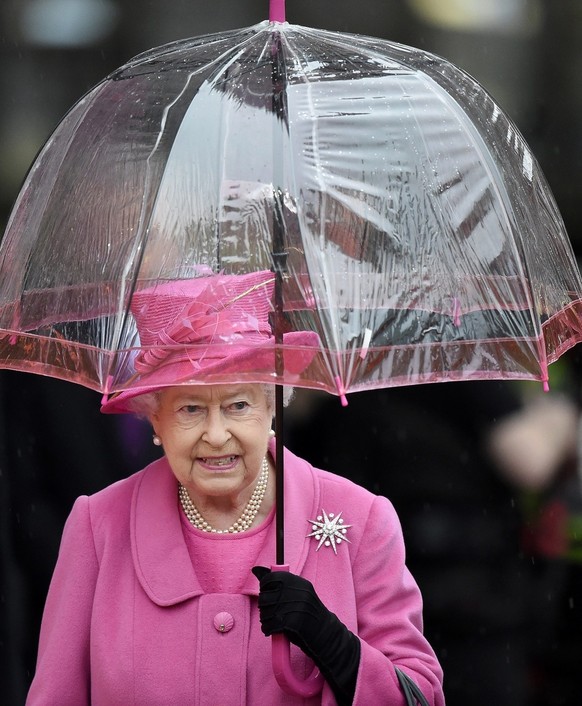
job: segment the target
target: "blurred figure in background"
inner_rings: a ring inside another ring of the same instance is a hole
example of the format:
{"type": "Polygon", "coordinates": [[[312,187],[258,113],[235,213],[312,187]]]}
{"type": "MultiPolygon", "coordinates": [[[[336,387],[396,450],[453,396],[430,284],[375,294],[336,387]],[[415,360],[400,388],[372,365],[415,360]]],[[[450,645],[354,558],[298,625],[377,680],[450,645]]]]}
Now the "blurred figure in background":
{"type": "Polygon", "coordinates": [[[419,386],[351,394],[348,407],[343,409],[336,398],[299,391],[289,424],[288,446],[315,464],[321,464],[391,499],[402,521],[409,562],[424,595],[425,633],[435,648],[444,670],[446,706],[526,706],[530,697],[530,680],[531,596],[535,595],[530,561],[524,557],[521,540],[524,519],[521,510],[522,492],[553,474],[571,440],[572,412],[570,406],[556,423],[559,439],[544,433],[536,444],[525,450],[523,459],[516,460],[515,452],[525,443],[508,425],[506,434],[494,437],[509,422],[514,426],[523,413],[518,384],[486,381],[419,386]],[[565,424],[571,432],[561,433],[565,424]]]}
{"type": "Polygon", "coordinates": [[[580,463],[580,408],[575,386],[570,379],[563,387],[569,394],[536,395],[527,399],[522,412],[510,416],[492,433],[490,449],[494,457],[502,460],[508,476],[523,489],[524,532],[523,545],[532,569],[531,603],[532,609],[530,654],[530,673],[532,689],[531,706],[580,706],[579,668],[582,661],[582,479],[580,463]]]}

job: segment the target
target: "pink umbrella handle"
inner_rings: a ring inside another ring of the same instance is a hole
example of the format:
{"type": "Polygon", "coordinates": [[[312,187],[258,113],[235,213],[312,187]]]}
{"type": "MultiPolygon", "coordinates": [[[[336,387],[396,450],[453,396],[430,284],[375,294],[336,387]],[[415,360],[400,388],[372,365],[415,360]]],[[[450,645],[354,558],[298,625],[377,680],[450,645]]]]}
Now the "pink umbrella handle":
{"type": "Polygon", "coordinates": [[[283,23],[286,21],[285,16],[285,0],[270,0],[269,9],[269,22],[276,22],[283,23]]]}
{"type": "MultiPolygon", "coordinates": [[[[321,692],[323,688],[324,679],[316,665],[311,674],[304,680],[300,679],[293,673],[290,660],[290,644],[288,639],[282,634],[274,634],[272,637],[272,656],[273,670],[277,681],[282,690],[289,695],[305,697],[311,697],[321,692]]],[[[270,570],[277,571],[289,571],[288,565],[273,565],[270,570]]]]}

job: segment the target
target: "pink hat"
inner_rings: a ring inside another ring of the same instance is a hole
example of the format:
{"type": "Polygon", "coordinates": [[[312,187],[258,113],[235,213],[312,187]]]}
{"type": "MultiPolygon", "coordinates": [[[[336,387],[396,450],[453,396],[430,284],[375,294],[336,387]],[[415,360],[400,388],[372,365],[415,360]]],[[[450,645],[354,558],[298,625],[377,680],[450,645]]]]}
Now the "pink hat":
{"type": "MultiPolygon", "coordinates": [[[[125,389],[105,402],[100,409],[105,413],[129,412],[128,400],[139,395],[182,383],[198,384],[235,381],[264,382],[275,376],[275,340],[268,318],[273,311],[274,274],[268,270],[242,275],[213,275],[169,282],[135,292],[130,306],[140,338],[141,348],[134,361],[135,374],[125,389]]],[[[299,374],[308,366],[319,349],[319,338],[315,332],[301,331],[283,334],[283,358],[286,377],[299,374]]]]}

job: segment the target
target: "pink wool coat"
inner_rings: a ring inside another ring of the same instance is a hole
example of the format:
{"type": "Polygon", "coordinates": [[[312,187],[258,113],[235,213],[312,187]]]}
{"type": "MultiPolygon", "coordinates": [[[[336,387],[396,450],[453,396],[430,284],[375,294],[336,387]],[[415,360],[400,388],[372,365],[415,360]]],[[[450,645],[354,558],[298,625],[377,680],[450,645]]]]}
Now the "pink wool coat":
{"type": "MultiPolygon", "coordinates": [[[[284,695],[274,678],[271,663],[271,640],[261,633],[257,603],[258,582],[251,572],[241,594],[205,594],[200,586],[184,539],[179,512],[176,481],[165,459],[158,460],[142,471],[90,497],[79,497],[66,524],[42,623],[37,669],[27,700],[27,706],[184,706],[253,706],[293,704],[336,704],[328,684],[318,696],[306,699],[284,695]],[[232,628],[222,633],[217,627],[226,613],[232,617],[232,628]]],[[[354,706],[405,706],[393,667],[397,665],[410,674],[420,686],[432,706],[443,706],[442,673],[434,654],[421,632],[421,596],[404,563],[404,546],[399,522],[391,504],[342,478],[316,469],[286,450],[285,464],[286,520],[286,558],[291,570],[311,580],[324,604],[361,638],[361,656],[354,706]],[[311,532],[310,521],[322,512],[343,514],[349,541],[337,546],[337,553],[305,536],[311,532]]],[[[274,522],[256,563],[270,567],[275,557],[274,522]]],[[[311,671],[312,663],[301,651],[291,646],[296,674],[311,671]]]]}

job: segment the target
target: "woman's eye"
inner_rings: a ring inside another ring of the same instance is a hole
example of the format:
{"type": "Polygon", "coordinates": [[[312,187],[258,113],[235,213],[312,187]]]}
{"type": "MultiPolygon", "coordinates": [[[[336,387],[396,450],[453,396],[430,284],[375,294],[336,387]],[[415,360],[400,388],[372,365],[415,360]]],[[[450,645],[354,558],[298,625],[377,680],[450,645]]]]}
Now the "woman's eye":
{"type": "Polygon", "coordinates": [[[200,407],[197,405],[184,405],[184,406],[180,408],[180,411],[185,413],[188,414],[195,414],[200,411],[200,407]]]}
{"type": "Polygon", "coordinates": [[[231,409],[235,411],[242,411],[248,407],[248,403],[245,401],[236,401],[231,405],[231,409]]]}

